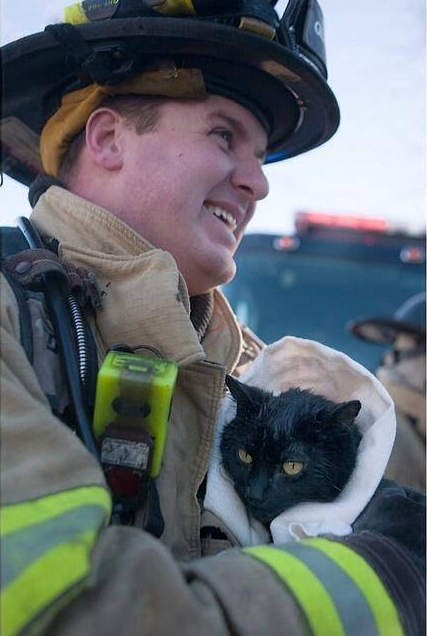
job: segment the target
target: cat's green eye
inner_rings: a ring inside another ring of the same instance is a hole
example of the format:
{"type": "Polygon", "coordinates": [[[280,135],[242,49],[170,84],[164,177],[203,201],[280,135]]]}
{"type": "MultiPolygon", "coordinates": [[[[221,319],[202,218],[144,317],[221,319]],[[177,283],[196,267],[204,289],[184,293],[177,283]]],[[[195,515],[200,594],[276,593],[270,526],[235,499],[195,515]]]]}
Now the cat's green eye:
{"type": "Polygon", "coordinates": [[[283,472],[288,475],[291,476],[297,475],[302,471],[304,467],[304,463],[299,461],[294,461],[290,460],[292,461],[287,461],[283,463],[282,468],[283,472]]]}
{"type": "Polygon", "coordinates": [[[239,459],[244,463],[247,464],[251,464],[253,460],[252,456],[246,451],[243,449],[239,449],[238,452],[239,459]]]}

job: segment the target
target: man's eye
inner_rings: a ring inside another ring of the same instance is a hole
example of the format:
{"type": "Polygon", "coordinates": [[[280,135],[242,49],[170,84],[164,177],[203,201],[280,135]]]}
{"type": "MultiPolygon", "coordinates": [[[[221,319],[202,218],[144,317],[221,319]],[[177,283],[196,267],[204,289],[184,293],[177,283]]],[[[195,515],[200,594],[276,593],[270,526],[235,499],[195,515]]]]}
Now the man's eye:
{"type": "Polygon", "coordinates": [[[212,132],[216,135],[222,140],[224,141],[228,149],[229,148],[230,148],[232,144],[233,138],[233,132],[227,129],[216,129],[212,132]]]}

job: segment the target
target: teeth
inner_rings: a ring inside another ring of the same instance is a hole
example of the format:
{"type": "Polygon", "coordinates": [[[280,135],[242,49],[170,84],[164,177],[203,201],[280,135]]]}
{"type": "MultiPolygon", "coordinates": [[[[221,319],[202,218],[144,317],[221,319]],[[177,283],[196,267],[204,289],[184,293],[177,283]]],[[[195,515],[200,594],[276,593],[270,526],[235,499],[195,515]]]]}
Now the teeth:
{"type": "Polygon", "coordinates": [[[229,212],[219,207],[210,205],[205,205],[206,209],[211,213],[218,218],[222,220],[234,231],[237,227],[237,222],[233,215],[229,212]]]}

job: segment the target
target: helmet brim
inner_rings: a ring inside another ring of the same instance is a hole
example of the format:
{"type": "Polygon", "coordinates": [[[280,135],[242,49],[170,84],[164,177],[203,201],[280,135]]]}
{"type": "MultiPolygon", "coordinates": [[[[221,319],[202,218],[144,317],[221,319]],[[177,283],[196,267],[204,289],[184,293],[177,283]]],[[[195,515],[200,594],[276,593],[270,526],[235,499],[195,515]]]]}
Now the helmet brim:
{"type": "MultiPolygon", "coordinates": [[[[308,59],[278,43],[236,28],[192,19],[143,17],[111,20],[86,24],[76,27],[82,37],[94,51],[108,51],[116,46],[120,47],[120,54],[132,62],[132,71],[139,72],[154,58],[172,58],[178,66],[202,69],[208,91],[232,98],[261,116],[269,129],[268,162],[292,157],[322,144],[333,135],[339,125],[339,109],[334,95],[325,80],[308,59]]],[[[38,137],[48,118],[57,110],[64,94],[93,82],[92,78],[81,69],[50,32],[41,32],[8,44],[2,50],[3,84],[2,117],[2,172],[28,185],[42,169],[38,149],[38,137]]]]}
{"type": "Polygon", "coordinates": [[[414,325],[393,319],[381,318],[371,318],[369,319],[357,321],[349,326],[350,332],[356,337],[367,342],[388,346],[393,345],[399,336],[404,335],[414,338],[414,340],[419,341],[425,340],[425,331],[414,325]]]}

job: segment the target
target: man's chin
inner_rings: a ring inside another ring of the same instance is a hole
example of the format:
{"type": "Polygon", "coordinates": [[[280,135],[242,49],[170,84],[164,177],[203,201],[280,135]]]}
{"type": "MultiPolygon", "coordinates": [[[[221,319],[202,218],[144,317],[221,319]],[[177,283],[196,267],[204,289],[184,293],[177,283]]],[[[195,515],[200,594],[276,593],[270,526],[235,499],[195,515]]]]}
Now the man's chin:
{"type": "Polygon", "coordinates": [[[233,269],[225,276],[224,275],[224,279],[221,283],[221,285],[224,285],[231,282],[235,277],[237,272],[237,269],[234,261],[233,260],[233,265],[234,265],[233,269]]]}
{"type": "Polygon", "coordinates": [[[237,272],[236,265],[233,259],[233,267],[231,267],[228,271],[223,273],[222,276],[218,276],[218,281],[215,287],[218,287],[223,286],[231,282],[234,278],[237,272]]]}
{"type": "Polygon", "coordinates": [[[191,296],[199,295],[210,292],[214,289],[226,284],[232,281],[236,274],[236,264],[232,255],[228,255],[225,259],[222,254],[220,258],[211,258],[209,261],[207,256],[205,261],[199,261],[199,264],[193,263],[190,273],[197,272],[196,276],[184,276],[191,296]]]}

